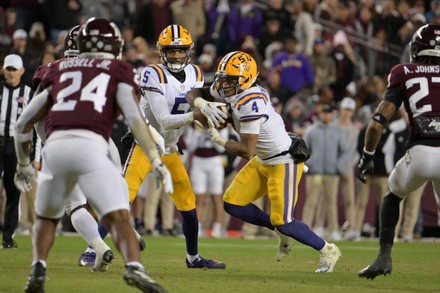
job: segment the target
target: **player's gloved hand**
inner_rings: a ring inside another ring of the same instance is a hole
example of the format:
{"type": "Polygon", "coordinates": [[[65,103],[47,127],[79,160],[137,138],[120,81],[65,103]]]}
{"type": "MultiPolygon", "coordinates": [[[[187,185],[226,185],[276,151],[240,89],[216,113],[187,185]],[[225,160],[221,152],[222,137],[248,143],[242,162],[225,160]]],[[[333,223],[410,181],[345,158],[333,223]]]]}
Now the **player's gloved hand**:
{"type": "Polygon", "coordinates": [[[150,124],[148,124],[148,127],[155,143],[160,156],[164,155],[165,151],[165,141],[164,139],[158,131],[150,124]]]}
{"type": "Polygon", "coordinates": [[[220,127],[220,124],[225,122],[229,115],[220,108],[227,105],[225,103],[215,102],[209,102],[200,97],[197,97],[194,101],[194,106],[200,109],[205,116],[211,121],[214,123],[215,127],[220,127]]]}
{"type": "Polygon", "coordinates": [[[366,182],[366,175],[372,175],[374,170],[374,162],[373,160],[374,154],[368,154],[364,151],[362,154],[360,161],[358,165],[357,176],[360,181],[365,184],[366,182]]]}
{"type": "Polygon", "coordinates": [[[173,184],[171,175],[168,169],[167,168],[159,158],[155,158],[152,162],[153,172],[155,174],[156,180],[156,186],[159,187],[160,182],[162,182],[165,192],[169,193],[170,194],[174,192],[173,184]]]}
{"type": "Polygon", "coordinates": [[[225,138],[221,136],[217,129],[214,126],[212,121],[208,119],[208,123],[209,127],[207,130],[207,133],[212,141],[221,146],[224,147],[228,139],[225,138]]]}
{"type": "Polygon", "coordinates": [[[134,137],[131,131],[128,131],[121,139],[121,143],[125,148],[129,149],[131,148],[134,141],[134,137]]]}
{"type": "Polygon", "coordinates": [[[23,165],[18,164],[14,178],[14,182],[18,190],[19,188],[20,192],[28,192],[32,187],[33,177],[34,179],[35,174],[35,170],[32,166],[31,164],[23,165]]]}

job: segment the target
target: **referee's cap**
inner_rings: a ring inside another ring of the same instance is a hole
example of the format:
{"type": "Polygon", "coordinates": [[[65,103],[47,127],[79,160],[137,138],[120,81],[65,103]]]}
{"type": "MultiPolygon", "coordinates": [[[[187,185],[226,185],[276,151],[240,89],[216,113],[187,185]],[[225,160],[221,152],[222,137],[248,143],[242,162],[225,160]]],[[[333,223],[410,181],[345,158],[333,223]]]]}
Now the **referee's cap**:
{"type": "Polygon", "coordinates": [[[4,69],[10,67],[17,69],[23,68],[23,63],[22,59],[19,55],[15,54],[10,54],[5,57],[3,67],[4,69]]]}

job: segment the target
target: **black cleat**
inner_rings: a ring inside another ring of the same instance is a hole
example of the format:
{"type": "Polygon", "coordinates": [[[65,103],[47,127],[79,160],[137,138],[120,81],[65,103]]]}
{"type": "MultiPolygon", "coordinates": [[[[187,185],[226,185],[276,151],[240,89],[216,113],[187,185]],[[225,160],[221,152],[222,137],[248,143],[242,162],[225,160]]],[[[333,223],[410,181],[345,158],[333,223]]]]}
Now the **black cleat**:
{"type": "Polygon", "coordinates": [[[391,274],[392,270],[392,261],[391,256],[378,256],[374,263],[368,266],[363,269],[358,273],[359,277],[363,277],[369,279],[374,279],[376,276],[383,275],[391,274]]]}
{"type": "Polygon", "coordinates": [[[199,258],[190,263],[187,258],[186,261],[187,268],[192,268],[211,269],[224,269],[226,268],[226,264],[223,263],[218,261],[206,259],[200,256],[199,257],[199,258]]]}
{"type": "Polygon", "coordinates": [[[129,285],[137,288],[146,293],[167,293],[167,290],[161,286],[153,279],[149,275],[149,274],[135,266],[126,266],[126,270],[124,274],[124,278],[125,282],[129,285]]]}
{"type": "Polygon", "coordinates": [[[41,262],[37,262],[32,268],[28,278],[24,293],[43,293],[45,292],[44,287],[45,282],[46,270],[41,262]]]}

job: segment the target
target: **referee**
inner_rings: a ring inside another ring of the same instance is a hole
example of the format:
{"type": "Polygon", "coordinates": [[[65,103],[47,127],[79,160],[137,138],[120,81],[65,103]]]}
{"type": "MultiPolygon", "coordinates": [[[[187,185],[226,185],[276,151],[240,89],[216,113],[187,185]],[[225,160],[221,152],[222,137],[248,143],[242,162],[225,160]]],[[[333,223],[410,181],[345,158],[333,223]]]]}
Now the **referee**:
{"type": "Polygon", "coordinates": [[[22,59],[19,55],[11,54],[6,56],[3,63],[4,79],[0,81],[0,173],[3,172],[3,182],[6,193],[6,206],[3,232],[2,249],[13,248],[17,248],[17,244],[12,239],[13,234],[18,222],[20,191],[15,187],[14,178],[17,162],[14,145],[14,130],[15,124],[23,110],[32,96],[32,89],[20,80],[25,71],[22,59]]]}

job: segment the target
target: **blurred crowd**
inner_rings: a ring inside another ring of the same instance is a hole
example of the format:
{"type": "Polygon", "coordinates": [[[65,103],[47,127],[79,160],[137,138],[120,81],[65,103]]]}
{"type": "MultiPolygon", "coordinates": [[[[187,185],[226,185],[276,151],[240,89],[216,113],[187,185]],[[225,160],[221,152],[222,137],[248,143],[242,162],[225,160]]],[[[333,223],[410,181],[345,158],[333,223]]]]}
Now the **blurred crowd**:
{"type": "MultiPolygon", "coordinates": [[[[12,53],[22,56],[26,71],[23,80],[30,84],[37,67],[63,57],[65,37],[69,29],[93,16],[108,18],[120,27],[124,40],[123,58],[140,71],[146,64],[159,63],[156,44],[159,34],[168,24],[180,24],[189,30],[195,44],[192,62],[200,65],[205,74],[205,81],[208,86],[212,83],[218,61],[228,52],[235,50],[245,51],[255,58],[259,66],[259,81],[271,94],[273,104],[285,119],[286,129],[302,135],[313,152],[307,164],[310,170],[306,175],[306,193],[302,220],[319,234],[333,241],[344,238],[354,240],[362,236],[365,212],[371,187],[376,189],[378,206],[385,192],[387,176],[397,160],[401,158],[407,122],[405,115],[399,115],[387,128],[376,156],[376,171],[367,185],[358,185],[353,172],[359,160],[366,125],[385,92],[387,74],[394,65],[409,61],[408,44],[414,32],[425,23],[440,23],[440,1],[404,0],[357,0],[269,0],[265,1],[247,0],[20,0],[5,0],[0,5],[0,60],[12,53]],[[338,190],[344,194],[344,220],[341,224],[337,206],[338,190]]],[[[160,217],[152,217],[161,201],[160,190],[153,200],[148,194],[141,196],[133,212],[136,226],[142,234],[176,235],[179,231],[169,199],[162,200],[160,217]],[[143,206],[151,207],[147,213],[143,206]]],[[[422,189],[405,209],[400,237],[409,241],[422,232],[416,230],[422,189]]],[[[237,171],[243,162],[224,156],[225,178],[237,171]]],[[[224,237],[228,219],[218,218],[214,236],[224,237]]],[[[194,140],[181,138],[186,145],[189,169],[196,150],[191,144],[194,140]]],[[[259,232],[249,227],[243,227],[244,234],[252,236],[259,232]]],[[[115,135],[122,135],[125,131],[123,123],[115,127],[115,135]]],[[[211,219],[204,219],[204,231],[211,231],[211,219]]],[[[233,129],[224,135],[234,136],[233,129]]]]}

